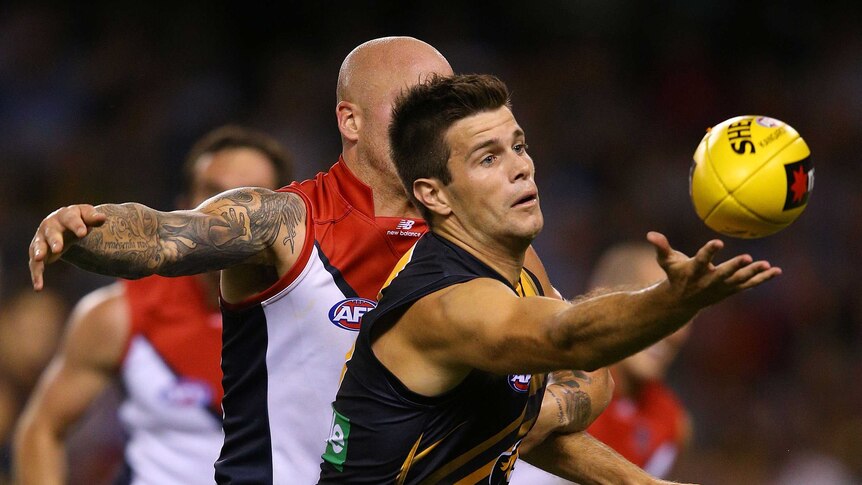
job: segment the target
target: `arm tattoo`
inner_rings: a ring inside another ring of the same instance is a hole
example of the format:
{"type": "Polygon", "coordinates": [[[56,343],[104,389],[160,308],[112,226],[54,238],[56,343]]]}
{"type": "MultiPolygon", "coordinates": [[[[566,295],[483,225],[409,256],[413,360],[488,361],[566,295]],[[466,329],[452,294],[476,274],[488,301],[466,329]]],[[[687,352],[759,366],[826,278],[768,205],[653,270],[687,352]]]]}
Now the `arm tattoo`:
{"type": "Polygon", "coordinates": [[[551,374],[552,383],[547,386],[547,392],[551,394],[557,406],[558,425],[571,429],[582,430],[588,426],[591,413],[591,399],[588,393],[581,389],[581,382],[588,385],[592,382],[592,378],[582,371],[556,371],[551,374]]]}
{"type": "Polygon", "coordinates": [[[194,274],[225,268],[257,256],[277,241],[279,235],[284,234],[280,242],[294,253],[297,228],[305,222],[306,208],[302,199],[295,194],[274,192],[264,189],[253,188],[229,191],[193,211],[160,212],[138,204],[101,205],[97,208],[108,216],[106,222],[69,248],[62,258],[86,270],[118,277],[136,278],[152,274],[171,276],[194,274]]]}

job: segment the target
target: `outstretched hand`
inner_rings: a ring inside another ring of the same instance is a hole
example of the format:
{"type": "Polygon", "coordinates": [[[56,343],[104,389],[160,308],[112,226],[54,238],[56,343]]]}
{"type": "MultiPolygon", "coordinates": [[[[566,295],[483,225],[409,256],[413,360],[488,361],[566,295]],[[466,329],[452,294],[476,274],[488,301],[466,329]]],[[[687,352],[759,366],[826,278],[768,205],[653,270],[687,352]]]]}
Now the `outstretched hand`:
{"type": "Polygon", "coordinates": [[[102,225],[106,219],[106,215],[98,211],[92,205],[80,204],[61,208],[48,215],[40,224],[29,247],[29,266],[33,288],[39,292],[44,286],[43,275],[46,264],[52,263],[61,257],[71,244],[86,236],[92,228],[102,225]]]}
{"type": "Polygon", "coordinates": [[[708,242],[691,258],[680,252],[673,249],[664,235],[657,232],[648,232],[647,239],[656,249],[657,261],[667,275],[672,292],[682,303],[695,309],[706,307],[740,291],[757,286],[781,274],[781,268],[772,267],[768,261],[756,261],[748,254],[739,255],[719,264],[713,262],[716,255],[725,245],[721,240],[715,239],[708,242]]]}

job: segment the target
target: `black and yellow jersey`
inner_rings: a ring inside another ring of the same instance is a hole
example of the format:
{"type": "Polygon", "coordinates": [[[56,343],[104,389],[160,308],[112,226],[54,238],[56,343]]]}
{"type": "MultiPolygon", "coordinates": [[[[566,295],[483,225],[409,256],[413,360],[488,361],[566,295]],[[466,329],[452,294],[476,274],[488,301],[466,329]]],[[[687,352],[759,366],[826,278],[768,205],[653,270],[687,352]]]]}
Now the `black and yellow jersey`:
{"type": "MultiPolygon", "coordinates": [[[[498,375],[474,369],[459,385],[441,395],[430,397],[412,392],[378,361],[371,348],[373,327],[393,324],[413,303],[432,292],[477,278],[492,278],[512,287],[501,275],[453,243],[429,232],[404,256],[384,289],[378,306],[363,317],[361,329],[335,401],[330,435],[323,458],[320,484],[384,483],[407,484],[506,484],[517,456],[520,441],[533,425],[538,414],[545,385],[545,375],[498,375]]],[[[542,287],[533,275],[523,270],[519,284],[511,290],[521,296],[542,295],[542,287]]]]}

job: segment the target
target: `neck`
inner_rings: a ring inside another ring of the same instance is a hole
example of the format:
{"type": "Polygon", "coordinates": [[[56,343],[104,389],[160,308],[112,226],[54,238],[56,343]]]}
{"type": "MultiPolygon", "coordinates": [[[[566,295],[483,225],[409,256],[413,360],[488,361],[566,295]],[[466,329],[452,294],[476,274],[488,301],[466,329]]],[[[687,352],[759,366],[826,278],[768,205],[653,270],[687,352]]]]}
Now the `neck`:
{"type": "Polygon", "coordinates": [[[342,156],[345,163],[353,174],[361,181],[372,188],[373,199],[375,216],[384,217],[406,217],[420,219],[421,215],[408,198],[397,174],[389,170],[385,170],[368,163],[362,163],[357,160],[355,149],[344,151],[342,156]]]}
{"type": "Polygon", "coordinates": [[[432,229],[434,233],[445,238],[466,251],[500,274],[514,287],[518,284],[523,266],[527,247],[529,247],[529,242],[525,245],[518,242],[507,243],[500,241],[485,241],[479,238],[472,236],[466,231],[451,227],[445,223],[432,229]]]}

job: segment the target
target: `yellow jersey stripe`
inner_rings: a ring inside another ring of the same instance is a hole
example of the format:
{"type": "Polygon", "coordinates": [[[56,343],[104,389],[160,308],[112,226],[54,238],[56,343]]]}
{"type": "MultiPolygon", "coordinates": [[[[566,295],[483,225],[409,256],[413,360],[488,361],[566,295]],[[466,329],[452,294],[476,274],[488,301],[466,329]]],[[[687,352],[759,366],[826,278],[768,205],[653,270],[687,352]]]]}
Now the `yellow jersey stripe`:
{"type": "Polygon", "coordinates": [[[400,259],[393,269],[388,277],[382,286],[380,292],[378,292],[377,298],[378,302],[382,297],[382,291],[391,284],[392,280],[397,276],[410,261],[412,259],[413,253],[416,247],[415,243],[400,259]]]}
{"type": "Polygon", "coordinates": [[[519,295],[523,297],[535,296],[539,296],[540,294],[537,283],[532,278],[523,268],[521,272],[516,290],[519,295]]]}
{"type": "Polygon", "coordinates": [[[396,480],[396,485],[403,485],[405,481],[410,468],[412,465],[414,456],[424,435],[423,432],[418,438],[412,447],[401,467],[399,474],[396,480]]]}
{"type": "Polygon", "coordinates": [[[484,478],[492,473],[493,468],[499,457],[495,457],[494,459],[468,475],[462,479],[454,483],[454,485],[474,485],[484,478]]]}
{"type": "Polygon", "coordinates": [[[437,470],[431,475],[421,482],[423,484],[433,485],[438,483],[444,478],[454,471],[463,466],[471,460],[492,446],[498,443],[501,439],[509,434],[520,426],[525,415],[527,406],[525,406],[519,417],[497,433],[475,447],[437,470]]]}

